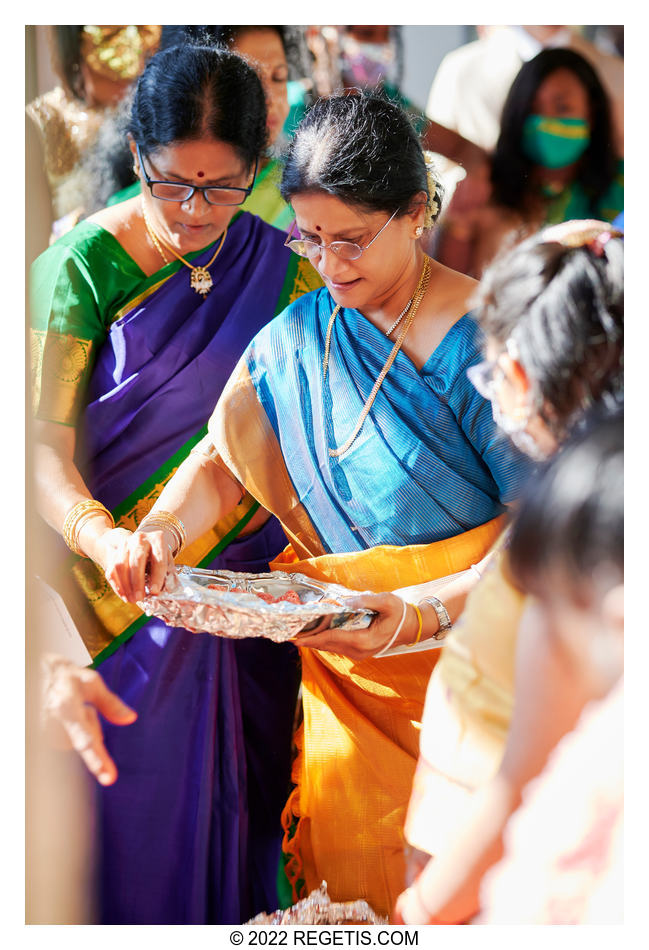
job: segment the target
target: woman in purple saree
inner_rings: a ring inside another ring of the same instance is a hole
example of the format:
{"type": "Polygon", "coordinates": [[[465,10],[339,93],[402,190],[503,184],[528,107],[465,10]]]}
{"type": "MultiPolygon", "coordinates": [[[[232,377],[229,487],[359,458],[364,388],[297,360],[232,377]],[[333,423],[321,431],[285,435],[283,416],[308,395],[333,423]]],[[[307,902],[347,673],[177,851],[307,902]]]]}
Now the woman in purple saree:
{"type": "MultiPolygon", "coordinates": [[[[260,81],[239,57],[224,51],[188,46],[155,55],[138,83],[131,126],[136,169],[146,185],[142,195],[85,220],[34,262],[30,289],[37,435],[36,472],[43,517],[60,534],[73,525],[56,566],[59,586],[106,684],[138,712],[137,723],[125,728],[104,724],[106,745],[120,772],[116,785],[97,788],[99,922],[107,923],[236,923],[277,905],[276,878],[281,839],[280,814],[289,790],[290,742],[300,668],[293,648],[255,640],[235,642],[165,626],[114,595],[103,574],[120,533],[139,524],[176,468],[206,432],[206,422],[240,355],[257,331],[294,299],[317,284],[314,272],[283,246],[283,234],[237,208],[249,192],[265,136],[265,103],[260,81]],[[99,541],[97,527],[113,517],[116,527],[99,541]]],[[[182,552],[181,563],[261,572],[286,543],[282,530],[247,494],[233,513],[182,552]]]]}

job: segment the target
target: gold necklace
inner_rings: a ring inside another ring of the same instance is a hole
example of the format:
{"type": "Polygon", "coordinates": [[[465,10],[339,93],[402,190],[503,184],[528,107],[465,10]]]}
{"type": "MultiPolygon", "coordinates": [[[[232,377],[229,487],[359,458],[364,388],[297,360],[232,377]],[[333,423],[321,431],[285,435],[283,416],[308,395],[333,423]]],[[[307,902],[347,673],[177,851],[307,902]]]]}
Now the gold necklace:
{"type": "Polygon", "coordinates": [[[144,203],[142,203],[142,208],[145,225],[148,234],[157,250],[161,256],[166,266],[169,262],[169,260],[161,246],[155,234],[150,226],[144,203]]]}
{"type": "MultiPolygon", "coordinates": [[[[403,343],[421,302],[427,290],[430,276],[430,258],[425,255],[423,267],[418,284],[412,299],[410,311],[390,354],[381,371],[364,406],[357,422],[350,436],[341,447],[334,449],[329,448],[329,457],[340,457],[348,450],[356,439],[372,406],[377,394],[403,343]]],[[[323,360],[323,383],[326,379],[329,357],[332,331],[335,319],[341,308],[339,303],[332,313],[328,325],[325,342],[325,352],[323,360]]]]}
{"type": "Polygon", "coordinates": [[[216,250],[211,259],[204,266],[194,266],[183,257],[163,239],[158,237],[153,230],[149,221],[144,202],[142,202],[142,209],[146,229],[154,244],[166,264],[170,263],[159,243],[161,243],[178,259],[191,270],[190,284],[193,289],[204,297],[209,293],[213,286],[213,281],[208,269],[215,261],[223,246],[229,228],[226,227],[216,250]]]}

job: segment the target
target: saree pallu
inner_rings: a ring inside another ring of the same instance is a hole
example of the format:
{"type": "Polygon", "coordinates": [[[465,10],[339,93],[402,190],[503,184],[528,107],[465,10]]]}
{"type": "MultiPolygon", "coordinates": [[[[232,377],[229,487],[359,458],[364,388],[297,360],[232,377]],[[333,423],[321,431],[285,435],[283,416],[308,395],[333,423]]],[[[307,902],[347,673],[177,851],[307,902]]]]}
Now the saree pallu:
{"type": "MultiPolygon", "coordinates": [[[[169,627],[118,600],[95,565],[66,553],[62,558],[69,604],[77,606],[77,622],[108,686],[138,711],[138,721],[128,728],[103,724],[106,745],[120,772],[115,786],[95,789],[97,803],[99,918],[101,923],[236,923],[277,905],[276,873],[281,841],[280,813],[288,792],[291,733],[300,671],[295,649],[257,641],[243,644],[169,627]]],[[[173,263],[147,279],[111,235],[87,223],[36,261],[34,281],[37,415],[78,427],[77,463],[91,491],[112,510],[117,523],[134,530],[182,460],[203,435],[207,419],[233,366],[255,332],[312,282],[315,274],[284,247],[282,233],[245,213],[233,220],[222,252],[211,270],[215,286],[204,300],[189,287],[189,270],[173,263]]],[[[185,563],[261,572],[286,541],[274,518],[253,535],[234,540],[258,506],[247,496],[236,511],[186,550],[185,563]]],[[[210,259],[210,248],[192,257],[196,265],[210,259]]]]}
{"type": "MultiPolygon", "coordinates": [[[[328,448],[345,442],[392,344],[357,311],[341,310],[332,335],[328,377],[323,383],[322,364],[326,326],[334,304],[324,289],[303,298],[253,340],[227,385],[208,426],[208,438],[223,462],[247,490],[281,521],[292,547],[271,566],[296,570],[357,589],[389,590],[463,570],[486,553],[502,528],[502,498],[513,495],[527,468],[521,457],[497,436],[489,407],[467,383],[465,369],[480,358],[477,329],[468,316],[460,319],[420,371],[400,352],[355,443],[343,457],[331,458],[328,448]]],[[[366,898],[377,911],[388,914],[405,883],[403,826],[415,767],[425,692],[438,651],[358,662],[330,653],[302,649],[304,720],[293,776],[296,784],[284,814],[287,872],[298,896],[326,878],[333,900],[366,898]]]]}

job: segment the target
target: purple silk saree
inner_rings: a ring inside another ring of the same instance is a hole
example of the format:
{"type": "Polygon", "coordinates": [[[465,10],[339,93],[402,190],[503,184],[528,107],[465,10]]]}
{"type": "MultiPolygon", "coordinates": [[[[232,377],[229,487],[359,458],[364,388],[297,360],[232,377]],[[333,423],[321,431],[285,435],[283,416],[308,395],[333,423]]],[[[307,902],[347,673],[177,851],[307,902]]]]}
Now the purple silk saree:
{"type": "MultiPolygon", "coordinates": [[[[107,747],[117,764],[120,776],[112,788],[95,787],[97,805],[99,922],[106,923],[236,923],[277,906],[276,876],[281,842],[280,814],[289,790],[291,735],[299,677],[298,653],[290,646],[252,640],[239,643],[169,627],[117,599],[91,561],[71,558],[68,569],[84,599],[91,652],[107,685],[138,711],[138,721],[127,728],[103,723],[107,747]]],[[[206,430],[206,422],[236,362],[255,333],[294,298],[314,286],[312,273],[282,245],[285,235],[245,212],[233,220],[222,252],[211,269],[215,287],[204,300],[190,288],[188,269],[172,264],[134,288],[128,300],[105,319],[107,336],[97,351],[78,423],[77,463],[93,495],[111,508],[117,523],[133,529],[150,508],[165,482],[206,430]]],[[[187,549],[185,563],[262,572],[287,541],[274,518],[253,535],[237,540],[238,529],[257,509],[248,497],[234,515],[187,549]]],[[[45,375],[50,364],[47,331],[42,329],[45,375]]],[[[194,257],[196,265],[210,259],[210,248],[194,257]]],[[[59,313],[56,337],[66,328],[59,313]]]]}

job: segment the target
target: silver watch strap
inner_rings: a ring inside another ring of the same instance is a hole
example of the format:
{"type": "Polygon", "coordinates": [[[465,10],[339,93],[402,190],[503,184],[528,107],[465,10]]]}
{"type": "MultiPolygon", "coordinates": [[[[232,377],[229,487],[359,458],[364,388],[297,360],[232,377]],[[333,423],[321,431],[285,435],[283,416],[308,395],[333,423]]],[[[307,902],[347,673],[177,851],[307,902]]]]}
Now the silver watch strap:
{"type": "Polygon", "coordinates": [[[443,603],[437,598],[431,595],[419,601],[419,604],[427,604],[433,607],[437,615],[439,623],[439,630],[433,636],[434,639],[443,639],[448,631],[452,628],[452,623],[447,610],[443,603]]]}

